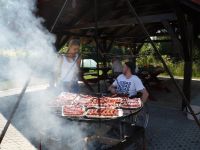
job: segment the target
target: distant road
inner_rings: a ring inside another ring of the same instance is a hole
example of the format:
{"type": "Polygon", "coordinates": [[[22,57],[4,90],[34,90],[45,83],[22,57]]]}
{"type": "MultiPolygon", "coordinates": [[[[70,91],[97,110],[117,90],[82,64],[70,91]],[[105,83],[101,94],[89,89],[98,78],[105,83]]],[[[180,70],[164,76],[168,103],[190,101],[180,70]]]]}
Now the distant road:
{"type": "MultiPolygon", "coordinates": [[[[15,95],[19,94],[22,89],[23,88],[12,88],[14,89],[2,90],[0,92],[0,97],[11,96],[11,95],[15,95]]],[[[46,88],[50,85],[46,83],[46,84],[35,85],[29,86],[26,92],[30,92],[42,90],[46,89],[46,88]]]]}

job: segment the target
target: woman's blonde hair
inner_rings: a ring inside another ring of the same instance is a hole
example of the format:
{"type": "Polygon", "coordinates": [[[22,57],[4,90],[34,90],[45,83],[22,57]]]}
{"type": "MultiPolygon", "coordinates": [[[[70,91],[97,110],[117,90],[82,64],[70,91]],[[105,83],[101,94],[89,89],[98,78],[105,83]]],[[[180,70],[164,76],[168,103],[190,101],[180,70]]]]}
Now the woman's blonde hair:
{"type": "Polygon", "coordinates": [[[80,46],[80,40],[76,39],[73,39],[69,41],[68,47],[71,47],[73,45],[80,46]]]}

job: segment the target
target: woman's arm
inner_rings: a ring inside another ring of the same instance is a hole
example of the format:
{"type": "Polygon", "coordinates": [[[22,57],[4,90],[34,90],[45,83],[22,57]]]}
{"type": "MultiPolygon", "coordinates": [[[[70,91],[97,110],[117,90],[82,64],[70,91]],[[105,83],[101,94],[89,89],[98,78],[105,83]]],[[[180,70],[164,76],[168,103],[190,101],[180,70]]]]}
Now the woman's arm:
{"type": "Polygon", "coordinates": [[[77,73],[79,79],[83,80],[82,79],[83,77],[83,73],[80,67],[81,63],[81,59],[82,59],[80,55],[79,58],[78,57],[76,64],[77,62],[78,69],[78,73],[77,71],[78,75],[77,73]]]}
{"type": "Polygon", "coordinates": [[[82,59],[81,56],[80,56],[77,61],[77,65],[80,69],[81,59],[82,59]]]}

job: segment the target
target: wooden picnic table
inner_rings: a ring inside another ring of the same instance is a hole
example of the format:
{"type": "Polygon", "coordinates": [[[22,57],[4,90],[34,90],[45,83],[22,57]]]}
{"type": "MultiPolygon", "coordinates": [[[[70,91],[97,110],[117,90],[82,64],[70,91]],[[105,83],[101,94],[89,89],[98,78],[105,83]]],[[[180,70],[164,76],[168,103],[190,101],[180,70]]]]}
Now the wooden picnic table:
{"type": "Polygon", "coordinates": [[[149,96],[150,99],[152,100],[156,100],[152,93],[151,93],[150,89],[151,87],[155,87],[155,88],[160,90],[164,89],[165,91],[170,92],[170,91],[161,81],[161,80],[157,77],[161,74],[165,72],[164,68],[163,68],[159,66],[143,66],[145,67],[140,67],[138,72],[137,74],[140,78],[148,91],[150,95],[149,96]]]}
{"type": "Polygon", "coordinates": [[[109,67],[100,67],[99,70],[103,71],[102,72],[102,74],[98,76],[98,69],[96,67],[83,67],[85,68],[81,68],[82,74],[81,72],[80,80],[83,81],[87,88],[92,92],[94,92],[94,90],[89,83],[96,83],[101,80],[105,80],[109,78],[108,75],[108,71],[112,69],[109,67]],[[83,77],[88,75],[92,76],[90,77],[92,78],[87,79],[83,77]]]}
{"type": "Polygon", "coordinates": [[[82,72],[82,76],[89,75],[94,76],[94,80],[96,76],[96,78],[97,82],[99,80],[103,80],[108,78],[108,74],[107,76],[109,70],[111,70],[111,68],[109,67],[100,67],[99,70],[102,71],[102,74],[99,75],[99,79],[97,78],[98,76],[98,69],[95,67],[83,67],[85,68],[81,68],[82,72]]]}
{"type": "Polygon", "coordinates": [[[145,67],[140,67],[138,72],[138,76],[143,80],[150,82],[159,82],[160,80],[158,79],[158,75],[160,75],[160,74],[165,72],[165,71],[162,67],[158,66],[157,67],[153,66],[143,66],[145,67]]]}

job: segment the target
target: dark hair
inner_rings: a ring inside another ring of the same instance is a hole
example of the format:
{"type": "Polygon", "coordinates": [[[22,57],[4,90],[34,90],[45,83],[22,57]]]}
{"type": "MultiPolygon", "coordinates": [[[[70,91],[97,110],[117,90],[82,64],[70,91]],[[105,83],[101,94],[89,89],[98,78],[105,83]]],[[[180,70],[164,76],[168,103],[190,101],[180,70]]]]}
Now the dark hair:
{"type": "Polygon", "coordinates": [[[132,62],[125,62],[125,65],[130,69],[132,74],[135,74],[135,69],[136,67],[134,63],[132,62]]]}
{"type": "Polygon", "coordinates": [[[69,47],[73,45],[81,46],[80,45],[80,40],[76,39],[71,39],[73,40],[70,40],[68,45],[69,47]]]}

